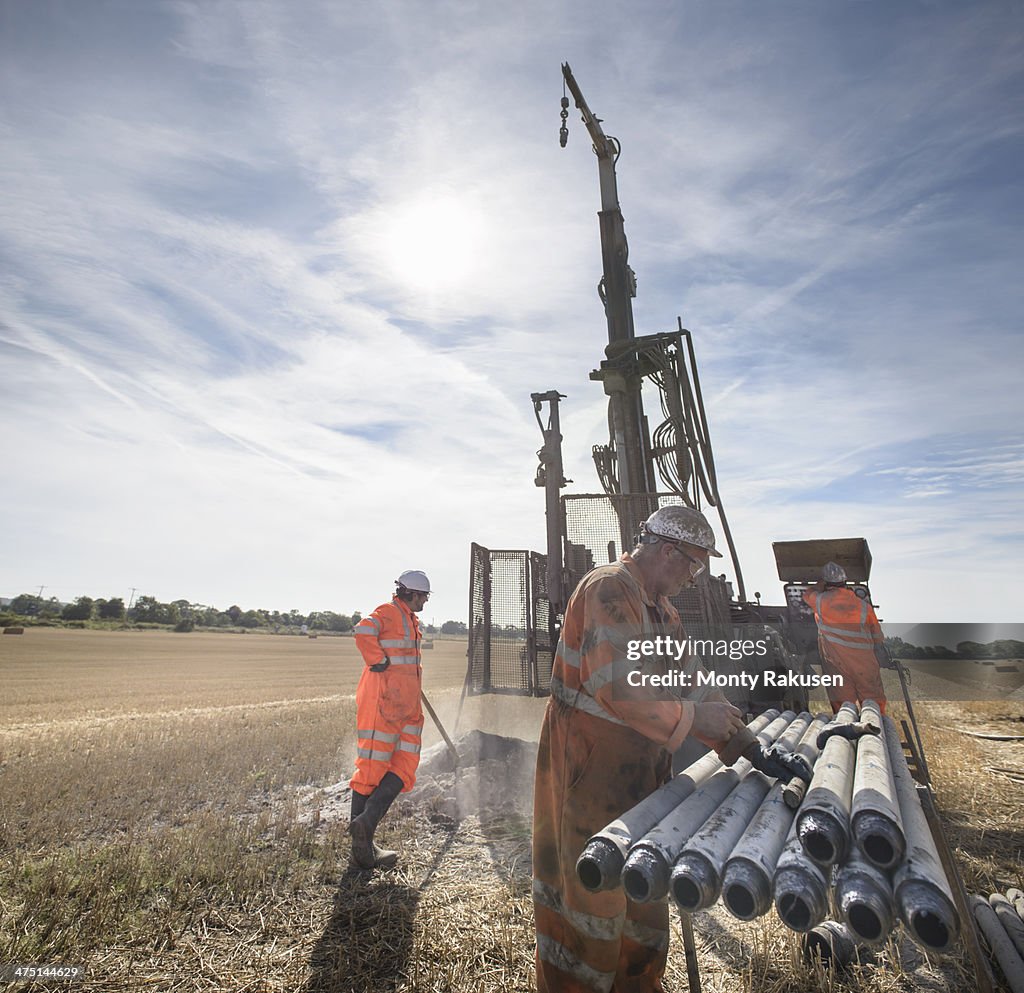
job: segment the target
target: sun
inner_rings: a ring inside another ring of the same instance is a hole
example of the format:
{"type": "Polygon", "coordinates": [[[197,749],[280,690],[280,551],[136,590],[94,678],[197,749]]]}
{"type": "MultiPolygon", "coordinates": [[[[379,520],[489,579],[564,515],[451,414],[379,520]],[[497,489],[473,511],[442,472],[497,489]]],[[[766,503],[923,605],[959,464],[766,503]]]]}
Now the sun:
{"type": "Polygon", "coordinates": [[[383,225],[379,244],[383,262],[391,277],[401,284],[419,292],[454,290],[472,280],[479,267],[484,219],[473,198],[446,192],[435,195],[425,195],[395,205],[383,225]]]}

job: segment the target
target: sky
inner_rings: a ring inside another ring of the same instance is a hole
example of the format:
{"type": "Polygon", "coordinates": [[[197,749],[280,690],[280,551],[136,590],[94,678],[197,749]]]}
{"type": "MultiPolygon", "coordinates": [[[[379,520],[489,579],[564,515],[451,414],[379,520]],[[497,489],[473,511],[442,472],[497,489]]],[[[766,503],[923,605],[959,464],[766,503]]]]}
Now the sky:
{"type": "Polygon", "coordinates": [[[607,440],[605,395],[587,376],[601,361],[608,334],[596,287],[601,271],[597,161],[574,108],[565,150],[558,145],[562,61],[569,62],[590,106],[622,145],[617,184],[639,290],[633,307],[638,335],[674,329],[678,314],[694,339],[723,500],[749,591],[781,603],[771,541],[864,535],[873,555],[872,596],[889,622],[1022,621],[1022,288],[1024,7],[1018,3],[695,0],[351,3],[286,0],[0,0],[0,420],[3,435],[1,595],[154,597],[249,609],[368,611],[388,597],[402,569],[426,569],[436,590],[422,617],[466,620],[470,544],[544,550],[544,493],[532,484],[541,442],[529,393],[559,389],[568,493],[600,492],[589,449],[607,440]]]}

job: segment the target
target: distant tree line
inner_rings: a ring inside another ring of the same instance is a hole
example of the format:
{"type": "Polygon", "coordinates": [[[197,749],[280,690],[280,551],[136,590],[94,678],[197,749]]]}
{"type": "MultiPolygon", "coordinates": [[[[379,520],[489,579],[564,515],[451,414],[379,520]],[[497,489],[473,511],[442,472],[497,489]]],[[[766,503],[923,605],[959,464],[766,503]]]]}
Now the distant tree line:
{"type": "Polygon", "coordinates": [[[1013,639],[1000,639],[984,644],[972,641],[965,641],[958,643],[954,651],[942,645],[921,647],[908,644],[898,637],[885,638],[885,644],[891,656],[906,659],[997,659],[1024,658],[1024,642],[1013,639]]]}
{"type": "MultiPolygon", "coordinates": [[[[294,609],[286,613],[276,610],[254,609],[246,610],[235,604],[225,610],[181,599],[165,603],[147,595],[141,596],[127,609],[122,597],[105,599],[82,596],[69,603],[61,603],[54,596],[47,599],[35,594],[23,593],[13,599],[6,608],[0,608],[0,625],[19,619],[31,619],[43,623],[73,622],[81,626],[93,622],[115,622],[167,626],[180,631],[238,627],[246,629],[300,630],[305,626],[308,630],[341,633],[351,632],[363,616],[357,611],[349,615],[328,611],[315,611],[305,615],[294,609]]],[[[467,634],[466,623],[459,621],[447,621],[439,627],[442,634],[467,634]]],[[[432,625],[425,625],[425,634],[435,634],[438,630],[432,625]]]]}
{"type": "Polygon", "coordinates": [[[306,614],[293,610],[283,613],[277,610],[254,609],[246,610],[235,604],[225,610],[181,599],[165,603],[151,596],[141,596],[127,609],[122,598],[99,599],[83,596],[63,605],[54,598],[44,599],[40,596],[26,593],[14,598],[5,610],[8,614],[47,621],[107,621],[172,626],[180,629],[237,627],[255,629],[307,628],[316,631],[349,632],[360,621],[360,612],[347,615],[329,611],[318,611],[306,614]]]}

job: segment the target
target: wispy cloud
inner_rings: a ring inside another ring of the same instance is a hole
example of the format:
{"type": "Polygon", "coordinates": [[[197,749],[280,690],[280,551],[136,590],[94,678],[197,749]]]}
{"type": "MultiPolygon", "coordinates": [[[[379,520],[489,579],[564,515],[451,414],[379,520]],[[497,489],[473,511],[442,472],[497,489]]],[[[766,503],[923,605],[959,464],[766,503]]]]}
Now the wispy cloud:
{"type": "MultiPolygon", "coordinates": [[[[562,389],[567,472],[579,492],[597,489],[588,449],[606,434],[605,398],[588,377],[606,342],[600,302],[596,163],[574,112],[567,149],[557,147],[559,61],[568,58],[608,131],[623,140],[619,189],[639,283],[637,332],[671,329],[677,312],[694,332],[724,498],[754,587],[774,588],[770,539],[861,532],[872,540],[879,586],[908,620],[941,619],[962,592],[914,593],[950,559],[969,571],[972,542],[995,574],[1009,575],[1000,542],[1015,541],[1021,455],[1007,428],[1020,420],[1019,162],[1022,16],[1010,10],[773,5],[772,9],[569,2],[509,9],[459,3],[370,5],[181,2],[156,5],[22,6],[5,15],[0,133],[0,345],[6,377],[0,405],[13,446],[1,511],[26,525],[5,551],[0,594],[50,581],[70,596],[147,583],[158,596],[281,607],[364,609],[387,592],[397,568],[428,567],[441,593],[431,602],[444,616],[462,616],[469,540],[505,547],[542,546],[542,494],[531,485],[540,440],[528,398],[531,390],[562,389]]],[[[1006,614],[1016,608],[1011,583],[973,606],[1006,614]]]]}

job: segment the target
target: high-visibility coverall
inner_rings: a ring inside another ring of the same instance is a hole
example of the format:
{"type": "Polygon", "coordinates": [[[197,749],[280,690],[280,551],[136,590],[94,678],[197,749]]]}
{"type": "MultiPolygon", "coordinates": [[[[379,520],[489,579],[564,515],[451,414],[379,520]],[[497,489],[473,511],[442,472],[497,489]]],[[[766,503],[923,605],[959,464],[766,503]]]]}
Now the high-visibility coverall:
{"type": "Polygon", "coordinates": [[[669,940],[667,902],[634,903],[620,889],[591,894],[579,883],[574,865],[589,838],[667,781],[671,772],[671,753],[679,747],[691,728],[698,691],[685,700],[665,688],[629,687],[626,676],[642,664],[645,672],[660,664],[663,671],[681,666],[675,659],[642,663],[627,659],[629,641],[667,635],[680,641],[685,638],[677,612],[663,596],[654,601],[643,588],[642,575],[628,553],[618,563],[599,567],[586,575],[568,603],[552,670],[551,691],[540,738],[535,786],[533,838],[533,896],[537,937],[537,981],[539,993],[588,993],[661,991],[669,940]]]}
{"type": "Polygon", "coordinates": [[[885,714],[886,700],[882,684],[878,654],[882,651],[884,637],[872,606],[848,587],[831,587],[822,591],[810,590],[803,594],[803,598],[813,611],[818,630],[818,646],[825,673],[842,675],[843,685],[826,687],[833,710],[837,712],[842,702],[850,700],[861,702],[870,698],[878,703],[881,713],[885,714]]]}
{"type": "Polygon", "coordinates": [[[399,776],[404,783],[402,792],[408,792],[415,784],[424,718],[421,701],[422,674],[420,644],[422,636],[417,616],[396,596],[359,621],[355,628],[355,642],[366,664],[356,691],[358,743],[355,774],[350,787],[359,794],[370,795],[389,770],[399,776]],[[372,672],[370,666],[380,663],[387,656],[391,665],[382,672],[372,672]]]}

